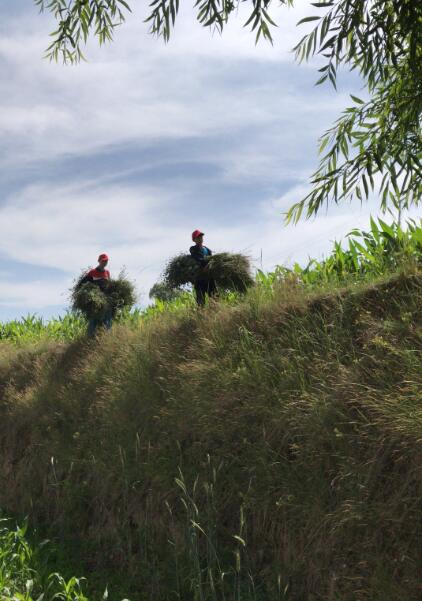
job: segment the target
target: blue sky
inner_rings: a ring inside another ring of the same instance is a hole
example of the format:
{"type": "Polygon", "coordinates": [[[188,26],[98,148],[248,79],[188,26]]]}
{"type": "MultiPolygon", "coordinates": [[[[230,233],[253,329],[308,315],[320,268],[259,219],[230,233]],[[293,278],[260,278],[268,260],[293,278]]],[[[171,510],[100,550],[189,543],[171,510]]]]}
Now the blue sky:
{"type": "Polygon", "coordinates": [[[299,2],[300,9],[277,8],[272,13],[278,24],[273,47],[263,42],[256,48],[253,35],[243,28],[244,9],[221,37],[199,27],[190,9],[182,10],[169,45],[148,35],[143,12],[136,9],[117,33],[113,44],[100,48],[92,42],[86,50],[88,62],[70,68],[41,59],[54,23],[48,13],[40,16],[30,0],[15,0],[0,5],[0,130],[2,142],[0,150],[0,321],[35,312],[47,318],[65,312],[71,281],[83,268],[94,264],[100,251],[110,254],[110,269],[116,275],[123,266],[137,285],[140,305],[147,304],[149,287],[158,279],[167,258],[190,246],[190,232],[198,227],[206,232],[206,243],[215,251],[243,251],[266,269],[323,254],[352,227],[366,225],[371,211],[376,214],[376,202],[362,207],[359,203],[332,208],[310,221],[285,228],[281,213],[308,191],[308,177],[317,165],[317,139],[348,103],[348,92],[360,93],[359,81],[344,73],[338,94],[329,87],[314,87],[317,65],[296,65],[290,50],[304,31],[294,26],[300,18],[313,12],[308,2],[299,2]]]}

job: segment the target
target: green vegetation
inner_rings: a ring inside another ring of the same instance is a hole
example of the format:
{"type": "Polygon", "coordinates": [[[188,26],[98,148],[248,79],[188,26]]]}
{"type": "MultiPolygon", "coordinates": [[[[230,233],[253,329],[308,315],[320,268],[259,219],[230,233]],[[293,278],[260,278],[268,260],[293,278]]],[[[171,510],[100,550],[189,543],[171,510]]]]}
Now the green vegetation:
{"type": "Polygon", "coordinates": [[[122,312],[129,311],[136,302],[137,297],[134,284],[128,280],[125,273],[121,272],[118,278],[109,280],[105,282],[102,288],[91,282],[82,283],[85,273],[76,281],[71,293],[72,309],[77,313],[81,313],[88,319],[92,318],[102,320],[108,315],[116,316],[122,312]]]}
{"type": "Polygon", "coordinates": [[[69,313],[62,317],[47,321],[35,315],[29,315],[19,320],[14,320],[4,323],[0,323],[0,342],[7,341],[25,343],[47,338],[56,340],[69,341],[75,340],[84,334],[86,330],[86,323],[84,319],[74,314],[69,313]]]}
{"type": "Polygon", "coordinates": [[[329,257],[321,261],[311,259],[305,267],[295,264],[292,269],[281,266],[271,273],[258,272],[257,277],[258,282],[265,286],[271,286],[286,279],[296,281],[307,288],[312,289],[326,285],[339,285],[347,283],[355,283],[391,273],[405,265],[417,268],[422,265],[422,220],[416,221],[410,220],[404,229],[399,223],[394,222],[390,225],[379,219],[378,223],[371,218],[369,232],[354,230],[347,235],[348,243],[345,249],[339,242],[334,242],[334,247],[329,257]]]}
{"type": "Polygon", "coordinates": [[[88,281],[72,291],[72,308],[76,313],[78,311],[88,318],[104,319],[110,309],[106,294],[96,285],[88,281]]]}
{"type": "Polygon", "coordinates": [[[46,339],[35,345],[0,344],[0,506],[13,514],[30,515],[31,523],[46,533],[56,533],[93,569],[124,574],[132,600],[235,601],[356,601],[420,601],[422,528],[420,523],[422,427],[422,283],[419,234],[374,222],[370,233],[351,236],[353,248],[359,250],[358,261],[340,261],[340,265],[353,265],[354,272],[329,268],[332,257],[302,273],[292,270],[254,287],[243,298],[231,297],[198,311],[188,298],[160,304],[134,323],[123,321],[97,340],[77,339],[72,344],[46,339]],[[399,272],[378,274],[377,262],[399,272]],[[392,253],[392,237],[403,240],[392,253]]]}
{"type": "MultiPolygon", "coordinates": [[[[326,259],[319,261],[312,259],[303,267],[296,263],[291,269],[280,265],[271,274],[258,270],[256,277],[256,284],[271,293],[272,289],[284,283],[296,285],[306,291],[366,281],[394,272],[404,266],[408,269],[416,269],[422,264],[422,220],[408,222],[404,228],[397,223],[388,224],[381,220],[371,219],[371,227],[369,231],[353,230],[348,236],[347,246],[335,241],[332,252],[326,259]]],[[[73,341],[84,335],[86,330],[86,323],[84,318],[77,312],[68,314],[63,317],[46,322],[41,318],[33,316],[0,324],[0,341],[9,341],[23,343],[42,340],[73,341]]],[[[190,292],[171,287],[165,283],[158,283],[150,290],[150,296],[155,298],[155,305],[142,310],[138,309],[130,311],[126,308],[118,313],[118,322],[136,328],[140,327],[141,323],[165,312],[177,313],[196,305],[190,292]]],[[[179,286],[187,281],[186,277],[190,275],[173,260],[173,271],[170,278],[172,286],[179,286]]],[[[227,303],[235,303],[240,299],[234,292],[222,297],[227,303]]],[[[249,267],[243,264],[241,279],[249,276],[249,267]]]]}
{"type": "Polygon", "coordinates": [[[83,579],[73,577],[67,580],[57,572],[52,573],[48,572],[48,553],[46,547],[48,541],[36,545],[30,543],[27,537],[27,524],[13,527],[12,520],[0,518],[0,601],[52,601],[56,600],[65,601],[89,601],[83,592],[82,583],[83,579]]]}
{"type": "Polygon", "coordinates": [[[209,260],[207,266],[207,270],[215,282],[219,290],[230,292],[230,291],[243,293],[255,283],[251,275],[251,268],[249,258],[241,254],[219,253],[212,256],[209,260]]]}
{"type": "Polygon", "coordinates": [[[198,264],[190,254],[180,253],[167,262],[162,278],[162,283],[170,289],[176,289],[188,284],[193,283],[197,277],[200,269],[198,264]]]}
{"type": "Polygon", "coordinates": [[[167,263],[162,276],[162,281],[158,283],[162,290],[181,290],[188,284],[194,284],[197,279],[201,279],[212,278],[214,281],[220,293],[229,292],[238,292],[242,293],[255,284],[251,272],[250,260],[246,255],[223,252],[215,254],[207,258],[206,268],[202,268],[198,263],[191,255],[181,254],[174,257],[167,263]]]}
{"type": "Polygon", "coordinates": [[[152,299],[164,302],[168,302],[173,301],[181,296],[183,294],[182,290],[170,288],[163,282],[158,282],[153,285],[149,292],[149,298],[152,299]]]}
{"type": "MultiPolygon", "coordinates": [[[[78,313],[68,313],[64,316],[47,321],[35,315],[30,315],[20,320],[13,320],[0,325],[0,342],[12,342],[22,344],[38,341],[48,340],[63,341],[73,341],[85,335],[87,324],[86,319],[78,313]]],[[[130,327],[138,328],[141,322],[146,321],[163,312],[177,312],[186,307],[194,304],[192,295],[186,292],[181,294],[175,299],[170,302],[157,299],[154,305],[143,310],[137,309],[130,311],[121,311],[116,320],[116,323],[123,323],[130,327]]]]}

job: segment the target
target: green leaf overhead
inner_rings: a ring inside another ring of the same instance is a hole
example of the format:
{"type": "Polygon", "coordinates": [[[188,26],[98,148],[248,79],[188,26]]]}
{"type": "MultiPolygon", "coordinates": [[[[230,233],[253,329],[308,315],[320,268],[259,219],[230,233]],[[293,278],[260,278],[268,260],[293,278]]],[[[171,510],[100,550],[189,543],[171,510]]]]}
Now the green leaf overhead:
{"type": "Polygon", "coordinates": [[[359,72],[367,91],[367,100],[351,95],[353,103],[322,137],[320,149],[325,152],[311,180],[312,188],[308,195],[293,205],[287,214],[287,219],[297,221],[304,212],[308,216],[315,215],[322,205],[356,198],[360,200],[378,192],[381,210],[394,207],[401,210],[419,202],[422,191],[422,172],[421,167],[422,149],[421,126],[422,104],[422,3],[418,0],[342,0],[335,2],[317,4],[326,11],[312,32],[303,38],[295,48],[297,58],[303,61],[316,54],[322,55],[327,63],[319,70],[323,74],[317,83],[321,83],[329,79],[335,87],[338,69],[342,66],[359,72]]]}

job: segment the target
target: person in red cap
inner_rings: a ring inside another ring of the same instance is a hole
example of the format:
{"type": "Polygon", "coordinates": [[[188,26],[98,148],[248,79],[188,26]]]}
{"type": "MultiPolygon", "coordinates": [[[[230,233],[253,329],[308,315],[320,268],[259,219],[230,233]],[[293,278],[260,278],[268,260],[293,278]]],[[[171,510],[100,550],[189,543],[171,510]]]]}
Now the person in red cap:
{"type": "MultiPolygon", "coordinates": [[[[98,258],[98,265],[93,269],[89,270],[79,282],[79,287],[85,283],[90,282],[100,287],[103,292],[107,294],[107,285],[110,278],[110,272],[106,269],[109,259],[108,255],[105,253],[101,253],[98,258]]],[[[106,315],[104,319],[101,320],[93,318],[89,319],[88,326],[88,336],[93,337],[98,327],[101,326],[105,327],[106,329],[110,329],[112,324],[112,317],[111,313],[106,315]]]]}
{"type": "Polygon", "coordinates": [[[213,279],[206,276],[207,264],[209,259],[212,255],[212,251],[203,244],[204,233],[197,229],[192,232],[192,239],[195,244],[190,247],[190,254],[201,267],[201,275],[195,280],[194,287],[195,290],[197,303],[200,306],[204,306],[206,295],[213,296],[215,295],[217,291],[215,283],[213,279]]]}

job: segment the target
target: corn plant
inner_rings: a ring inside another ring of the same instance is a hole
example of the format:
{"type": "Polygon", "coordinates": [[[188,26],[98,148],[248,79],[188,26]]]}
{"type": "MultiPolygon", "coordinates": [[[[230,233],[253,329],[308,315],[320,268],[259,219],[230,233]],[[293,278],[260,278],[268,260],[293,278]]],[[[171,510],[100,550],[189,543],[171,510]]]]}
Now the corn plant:
{"type": "MultiPolygon", "coordinates": [[[[47,540],[36,546],[31,545],[27,539],[27,521],[22,525],[13,527],[9,519],[0,519],[0,601],[89,601],[84,592],[83,587],[84,578],[78,578],[74,576],[69,579],[64,578],[60,573],[45,574],[45,566],[42,557],[47,540]]],[[[108,592],[106,587],[103,597],[103,601],[108,598],[108,592]]]]}
{"type": "Polygon", "coordinates": [[[85,329],[85,323],[83,319],[77,315],[68,312],[65,316],[46,321],[42,318],[35,315],[29,315],[19,320],[14,320],[4,323],[0,323],[0,341],[23,342],[38,340],[45,337],[51,338],[57,340],[73,340],[79,337],[85,329]]]}
{"type": "Polygon", "coordinates": [[[381,219],[377,221],[371,218],[369,231],[354,229],[347,236],[347,242],[344,246],[339,242],[335,242],[331,253],[326,259],[319,261],[311,258],[305,268],[296,263],[290,268],[278,265],[273,272],[266,274],[259,270],[257,274],[257,280],[260,285],[269,288],[280,282],[285,283],[289,278],[309,287],[323,284],[340,283],[355,278],[360,279],[379,276],[398,269],[409,264],[417,267],[422,264],[422,221],[409,220],[405,229],[397,221],[389,225],[381,219]]]}

